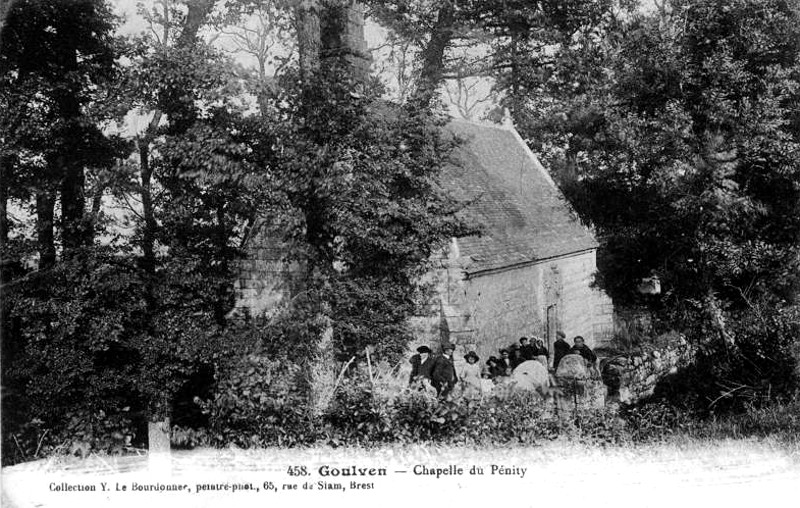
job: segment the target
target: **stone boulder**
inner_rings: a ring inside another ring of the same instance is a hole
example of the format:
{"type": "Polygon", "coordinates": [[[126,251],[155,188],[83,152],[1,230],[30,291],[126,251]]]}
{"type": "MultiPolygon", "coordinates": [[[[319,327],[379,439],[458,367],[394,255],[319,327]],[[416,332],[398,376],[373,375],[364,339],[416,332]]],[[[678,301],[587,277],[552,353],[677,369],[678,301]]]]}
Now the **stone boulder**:
{"type": "Polygon", "coordinates": [[[560,360],[555,376],[560,381],[585,381],[590,379],[591,375],[589,370],[583,357],[577,354],[568,354],[560,360]]]}
{"type": "Polygon", "coordinates": [[[515,383],[515,387],[522,390],[533,391],[538,391],[542,393],[546,392],[549,385],[549,376],[547,368],[542,365],[538,360],[528,360],[517,366],[512,373],[511,379],[515,383]]]}

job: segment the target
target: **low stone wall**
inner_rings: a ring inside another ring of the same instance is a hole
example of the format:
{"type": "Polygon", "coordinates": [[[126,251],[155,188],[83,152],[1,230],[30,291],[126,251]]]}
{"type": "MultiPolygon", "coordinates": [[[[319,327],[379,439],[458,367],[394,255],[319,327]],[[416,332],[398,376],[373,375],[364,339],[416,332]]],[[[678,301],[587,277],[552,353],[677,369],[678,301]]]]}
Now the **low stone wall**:
{"type": "Polygon", "coordinates": [[[692,363],[694,356],[693,349],[683,336],[675,334],[659,337],[653,347],[635,354],[611,356],[601,360],[600,365],[603,381],[608,388],[607,400],[617,400],[624,403],[632,403],[652,395],[658,382],[665,377],[692,363]]]}

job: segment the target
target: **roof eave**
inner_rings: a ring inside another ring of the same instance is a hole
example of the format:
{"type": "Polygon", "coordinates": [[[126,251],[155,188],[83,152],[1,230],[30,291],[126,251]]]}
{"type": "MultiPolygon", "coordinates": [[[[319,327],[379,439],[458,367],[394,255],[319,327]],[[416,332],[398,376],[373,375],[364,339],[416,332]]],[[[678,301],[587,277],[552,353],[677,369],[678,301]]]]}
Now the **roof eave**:
{"type": "Polygon", "coordinates": [[[484,276],[491,275],[526,267],[550,261],[573,257],[593,251],[597,251],[598,245],[595,246],[567,253],[540,258],[507,265],[472,271],[465,269],[464,271],[466,279],[474,278],[484,276]]]}

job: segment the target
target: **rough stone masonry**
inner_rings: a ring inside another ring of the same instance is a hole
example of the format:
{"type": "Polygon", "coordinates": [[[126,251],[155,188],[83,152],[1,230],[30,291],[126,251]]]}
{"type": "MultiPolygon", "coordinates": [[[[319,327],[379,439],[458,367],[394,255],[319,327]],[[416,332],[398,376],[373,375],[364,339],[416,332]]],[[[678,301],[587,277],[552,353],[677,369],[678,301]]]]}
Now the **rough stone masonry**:
{"type": "Polygon", "coordinates": [[[661,346],[632,354],[626,355],[619,355],[602,359],[601,364],[601,369],[603,381],[608,387],[608,396],[624,403],[632,403],[652,395],[658,382],[667,376],[676,373],[681,369],[689,365],[694,360],[694,351],[683,335],[676,334],[659,337],[656,341],[661,346]]]}

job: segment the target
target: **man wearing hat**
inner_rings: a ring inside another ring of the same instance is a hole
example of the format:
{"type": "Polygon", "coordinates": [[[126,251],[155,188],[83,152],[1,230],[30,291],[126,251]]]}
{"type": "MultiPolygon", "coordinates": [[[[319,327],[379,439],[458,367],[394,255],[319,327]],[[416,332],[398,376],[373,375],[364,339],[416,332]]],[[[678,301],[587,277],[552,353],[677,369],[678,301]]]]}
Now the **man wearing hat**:
{"type": "Polygon", "coordinates": [[[562,358],[570,353],[571,348],[569,344],[564,340],[566,336],[564,332],[560,330],[556,332],[557,339],[554,343],[553,347],[554,349],[554,356],[553,367],[556,371],[562,358]]]}
{"type": "Polygon", "coordinates": [[[437,396],[441,399],[446,399],[456,384],[458,379],[452,357],[455,348],[452,344],[448,343],[442,346],[442,354],[434,360],[431,375],[431,383],[437,392],[437,396]]]}
{"type": "Polygon", "coordinates": [[[413,355],[410,360],[412,367],[409,382],[411,384],[417,381],[427,380],[430,383],[432,369],[434,361],[431,357],[431,350],[427,345],[423,345],[417,348],[417,354],[413,355]]]}

